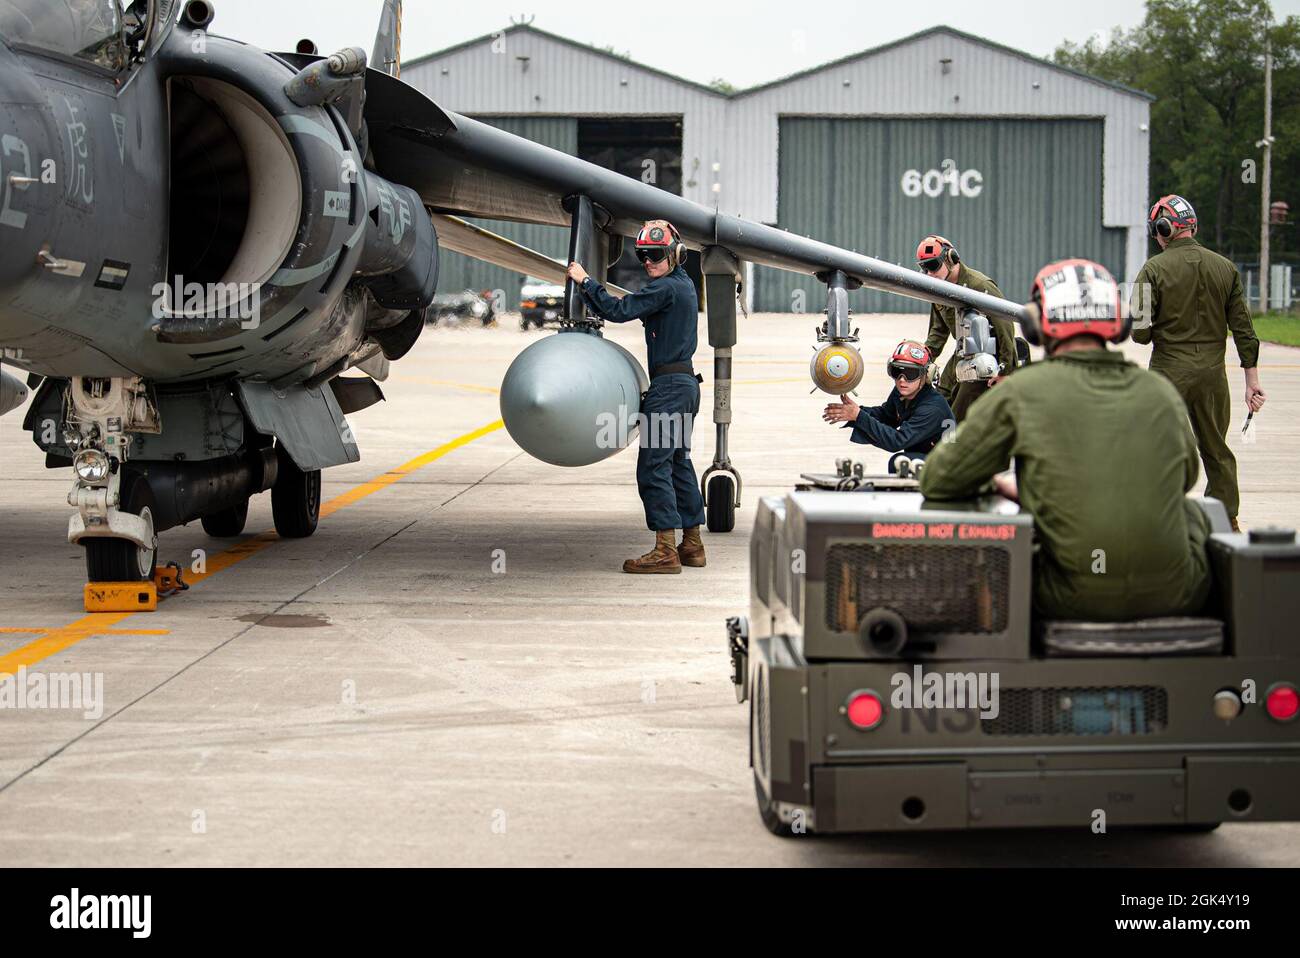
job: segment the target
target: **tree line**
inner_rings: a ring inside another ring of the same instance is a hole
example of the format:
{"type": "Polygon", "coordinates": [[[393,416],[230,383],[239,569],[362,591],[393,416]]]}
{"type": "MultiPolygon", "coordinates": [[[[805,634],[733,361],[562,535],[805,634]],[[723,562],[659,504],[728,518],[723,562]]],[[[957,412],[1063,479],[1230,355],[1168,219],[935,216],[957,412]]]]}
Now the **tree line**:
{"type": "Polygon", "coordinates": [[[1278,22],[1266,0],[1147,0],[1143,22],[1131,30],[1116,28],[1106,37],[1093,37],[1082,43],[1063,42],[1053,54],[1056,63],[1155,95],[1150,111],[1150,200],[1175,192],[1193,202],[1199,217],[1198,240],[1238,262],[1255,261],[1259,255],[1262,148],[1255,145],[1263,138],[1265,49],[1273,54],[1273,143],[1271,199],[1290,203],[1290,224],[1270,228],[1273,262],[1300,262],[1300,189],[1300,17],[1290,16],[1278,22]]]}

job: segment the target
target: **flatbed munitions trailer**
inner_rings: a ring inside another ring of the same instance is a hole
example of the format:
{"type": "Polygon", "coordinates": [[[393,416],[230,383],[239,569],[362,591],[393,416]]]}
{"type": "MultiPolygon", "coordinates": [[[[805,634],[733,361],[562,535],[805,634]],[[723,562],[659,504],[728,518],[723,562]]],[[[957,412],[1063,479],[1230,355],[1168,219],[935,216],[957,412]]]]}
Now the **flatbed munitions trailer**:
{"type": "Polygon", "coordinates": [[[1197,500],[1211,520],[1210,558],[1215,583],[1203,617],[1119,623],[1041,622],[1030,614],[1033,520],[1000,496],[953,504],[924,501],[913,480],[856,476],[842,467],[839,476],[817,477],[786,496],[761,499],[750,546],[750,615],[727,620],[737,699],[750,705],[750,757],[760,814],[776,834],[1046,826],[1094,829],[1133,825],[1209,830],[1222,821],[1300,820],[1300,723],[1295,719],[1300,663],[1300,549],[1292,530],[1268,529],[1233,535],[1220,502],[1197,500]],[[996,683],[997,715],[978,704],[937,700],[893,699],[896,686],[938,672],[951,691],[996,683]]]}

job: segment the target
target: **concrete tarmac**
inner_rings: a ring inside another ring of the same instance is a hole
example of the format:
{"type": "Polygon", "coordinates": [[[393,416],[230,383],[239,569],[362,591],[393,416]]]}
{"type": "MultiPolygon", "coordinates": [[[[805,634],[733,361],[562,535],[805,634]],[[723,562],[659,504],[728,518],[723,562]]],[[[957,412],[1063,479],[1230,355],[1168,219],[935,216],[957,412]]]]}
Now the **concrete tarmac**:
{"type": "MultiPolygon", "coordinates": [[[[634,481],[634,451],[577,471],[550,466],[524,456],[500,426],[496,390],[513,355],[543,332],[520,333],[516,316],[494,329],[431,329],[383,386],[389,401],[350,417],[363,460],[324,474],[325,515],[313,539],[280,542],[272,533],[269,496],[254,498],[245,537],[211,540],[197,523],[162,536],[161,561],[206,562],[207,576],[152,614],[87,616],[82,609],[83,552],[66,542],[68,470],[47,470],[14,411],[0,421],[0,673],[20,668],[103,677],[102,713],[32,708],[0,710],[0,863],[7,865],[723,865],[778,864],[947,865],[1300,865],[1300,824],[1231,824],[1199,837],[1148,832],[1014,831],[778,839],[758,821],[747,759],[747,707],[735,704],[724,646],[724,618],[747,610],[748,533],[758,497],[787,491],[803,471],[828,471],[847,454],[881,471],[885,455],[855,446],[819,418],[828,396],[808,394],[814,315],[744,317],[736,351],[732,456],[744,478],[744,503],[733,535],[705,535],[709,566],[673,576],[627,577],[620,564],[651,547],[634,481]]],[[[1229,361],[1244,524],[1300,523],[1300,351],[1265,344],[1260,365],[1268,402],[1250,443],[1241,440],[1244,386],[1231,349],[1229,361]]],[[[859,399],[874,404],[886,395],[885,356],[902,337],[924,338],[923,316],[858,317],[868,372],[859,399]]],[[[699,472],[712,460],[711,384],[706,382],[693,455],[699,472]]],[[[640,323],[608,334],[644,358],[640,323]]],[[[711,359],[702,325],[697,365],[711,379],[711,359]]],[[[1146,348],[1124,348],[1145,364],[1146,348]]]]}

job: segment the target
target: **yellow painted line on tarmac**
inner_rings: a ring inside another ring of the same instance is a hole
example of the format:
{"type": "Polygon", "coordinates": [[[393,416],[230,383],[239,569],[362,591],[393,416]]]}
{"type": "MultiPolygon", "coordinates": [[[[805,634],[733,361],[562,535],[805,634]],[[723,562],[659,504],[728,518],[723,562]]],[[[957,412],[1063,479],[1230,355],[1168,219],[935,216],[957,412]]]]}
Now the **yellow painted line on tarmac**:
{"type": "Polygon", "coordinates": [[[111,628],[136,613],[93,613],[65,627],[53,629],[2,629],[4,633],[31,632],[43,633],[41,637],[7,654],[0,657],[0,675],[15,673],[20,667],[33,665],[68,648],[84,639],[93,635],[169,635],[169,630],[119,630],[111,628]]]}
{"type": "Polygon", "coordinates": [[[446,443],[372,480],[345,493],[322,505],[320,512],[322,518],[384,488],[455,450],[502,428],[504,424],[503,420],[497,420],[489,424],[446,443]]]}
{"type": "MultiPolygon", "coordinates": [[[[168,630],[117,630],[112,627],[139,613],[92,613],[65,627],[55,629],[15,628],[0,629],[3,634],[42,633],[41,637],[5,655],[0,657],[0,675],[13,673],[20,667],[33,665],[91,636],[110,635],[166,635],[168,630]]],[[[456,438],[322,504],[319,515],[323,518],[383,489],[469,443],[503,428],[503,420],[496,421],[456,438]]],[[[205,572],[197,574],[186,572],[186,584],[195,585],[236,564],[258,554],[279,539],[272,530],[244,540],[207,559],[205,572]]]]}

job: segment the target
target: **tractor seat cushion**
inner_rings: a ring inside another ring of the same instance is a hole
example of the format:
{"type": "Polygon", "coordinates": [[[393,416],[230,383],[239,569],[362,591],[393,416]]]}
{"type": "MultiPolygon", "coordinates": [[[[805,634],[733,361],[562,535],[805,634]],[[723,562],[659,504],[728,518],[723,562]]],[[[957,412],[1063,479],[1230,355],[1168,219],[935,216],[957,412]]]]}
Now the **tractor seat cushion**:
{"type": "Polygon", "coordinates": [[[1223,622],[1217,619],[1186,617],[1165,617],[1121,622],[1098,622],[1047,620],[1040,623],[1040,634],[1048,656],[1151,656],[1217,654],[1223,650],[1223,622]]]}

